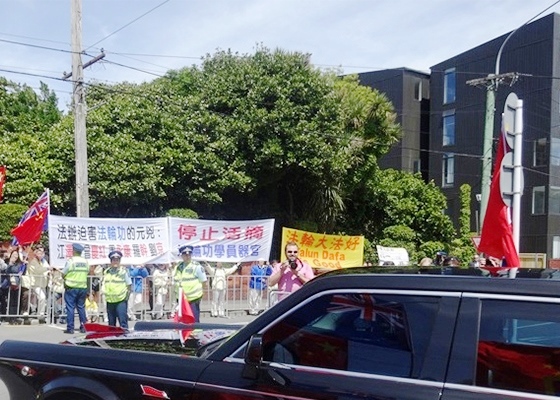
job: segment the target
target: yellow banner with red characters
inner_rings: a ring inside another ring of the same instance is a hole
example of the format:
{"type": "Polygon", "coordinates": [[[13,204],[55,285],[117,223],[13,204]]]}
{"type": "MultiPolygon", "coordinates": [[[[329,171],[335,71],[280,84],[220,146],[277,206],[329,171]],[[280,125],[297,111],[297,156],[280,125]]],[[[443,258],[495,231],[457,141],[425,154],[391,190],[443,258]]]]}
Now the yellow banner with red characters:
{"type": "Polygon", "coordinates": [[[360,236],[331,235],[304,231],[282,227],[282,247],[281,251],[282,257],[281,261],[285,260],[284,250],[287,242],[296,242],[299,248],[299,258],[308,263],[312,268],[333,270],[350,267],[355,267],[363,265],[364,237],[360,236]]]}

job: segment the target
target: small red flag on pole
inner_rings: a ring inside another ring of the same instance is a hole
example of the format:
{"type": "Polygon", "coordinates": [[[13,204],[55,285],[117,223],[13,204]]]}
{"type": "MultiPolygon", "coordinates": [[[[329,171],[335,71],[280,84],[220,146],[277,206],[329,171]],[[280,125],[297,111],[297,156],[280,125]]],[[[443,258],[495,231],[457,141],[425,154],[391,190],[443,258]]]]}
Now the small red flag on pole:
{"type": "MultiPolygon", "coordinates": [[[[178,309],[173,319],[175,322],[179,322],[187,324],[195,323],[195,318],[189,303],[185,294],[181,287],[179,290],[179,300],[178,309]]],[[[180,330],[181,338],[181,342],[183,345],[192,330],[180,330]]]]}

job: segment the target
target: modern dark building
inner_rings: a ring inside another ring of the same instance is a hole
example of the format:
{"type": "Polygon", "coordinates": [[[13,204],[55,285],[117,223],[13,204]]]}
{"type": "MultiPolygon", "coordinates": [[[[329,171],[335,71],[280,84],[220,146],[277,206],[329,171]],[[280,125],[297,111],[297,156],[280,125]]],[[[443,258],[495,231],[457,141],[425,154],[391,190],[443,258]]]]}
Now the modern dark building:
{"type": "MultiPolygon", "coordinates": [[[[525,182],[520,211],[521,218],[519,252],[524,253],[546,253],[549,259],[560,259],[560,80],[560,15],[553,13],[519,29],[508,39],[502,50],[499,68],[499,73],[518,73],[518,79],[511,85],[499,85],[496,94],[494,137],[496,143],[501,124],[501,116],[507,96],[514,91],[524,104],[523,115],[524,123],[522,161],[525,182]]],[[[447,197],[449,214],[457,221],[459,213],[459,188],[464,182],[472,186],[472,215],[477,215],[479,206],[475,196],[481,189],[482,152],[484,131],[486,100],[486,89],[467,84],[468,81],[495,73],[497,56],[500,49],[509,33],[436,65],[431,68],[431,103],[430,168],[429,177],[441,186],[447,197]]]]}
{"type": "Polygon", "coordinates": [[[358,74],[360,84],[374,88],[384,93],[391,101],[397,114],[399,122],[402,128],[402,140],[391,148],[389,152],[378,161],[382,168],[391,168],[413,173],[421,172],[423,179],[428,180],[429,166],[429,154],[430,92],[429,88],[430,78],[429,74],[405,68],[398,68],[358,74]]]}
{"type": "MultiPolygon", "coordinates": [[[[460,205],[460,186],[465,183],[472,187],[471,230],[476,232],[480,226],[479,215],[480,205],[476,195],[481,193],[482,159],[487,89],[484,85],[476,86],[466,83],[495,73],[498,51],[510,33],[506,34],[431,67],[429,87],[425,87],[427,75],[406,69],[389,70],[360,74],[360,82],[386,93],[395,106],[403,126],[403,141],[380,161],[381,166],[414,172],[416,163],[420,160],[421,169],[428,168],[427,180],[434,180],[442,189],[448,200],[448,214],[458,224],[460,205]],[[415,80],[422,82],[422,100],[413,103],[415,80]],[[429,125],[429,144],[425,147],[426,129],[429,125]],[[423,104],[424,98],[429,100],[429,104],[423,104]],[[429,124],[423,117],[429,115],[429,124]]],[[[522,162],[524,174],[524,188],[521,202],[520,253],[546,253],[548,260],[560,259],[560,14],[553,13],[518,29],[509,38],[503,48],[499,68],[500,74],[517,73],[517,80],[507,79],[499,85],[496,94],[493,136],[495,149],[501,124],[501,116],[507,96],[514,91],[523,102],[523,141],[522,162]]]]}

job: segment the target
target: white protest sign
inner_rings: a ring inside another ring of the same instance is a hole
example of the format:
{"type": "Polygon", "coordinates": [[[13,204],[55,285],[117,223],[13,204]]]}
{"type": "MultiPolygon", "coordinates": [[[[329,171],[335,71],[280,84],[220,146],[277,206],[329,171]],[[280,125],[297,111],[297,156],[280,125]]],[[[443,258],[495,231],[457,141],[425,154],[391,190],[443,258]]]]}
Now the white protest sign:
{"type": "Polygon", "coordinates": [[[396,266],[405,266],[409,264],[409,256],[407,250],[403,248],[391,247],[386,247],[377,245],[376,247],[378,255],[379,260],[379,264],[382,265],[387,262],[392,262],[396,266]]]}

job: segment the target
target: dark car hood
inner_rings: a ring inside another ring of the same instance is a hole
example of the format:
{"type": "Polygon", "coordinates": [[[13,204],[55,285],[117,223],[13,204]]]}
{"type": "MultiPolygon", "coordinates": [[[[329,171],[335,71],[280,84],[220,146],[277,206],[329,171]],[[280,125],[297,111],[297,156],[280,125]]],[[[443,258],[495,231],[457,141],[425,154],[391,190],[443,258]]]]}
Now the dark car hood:
{"type": "Polygon", "coordinates": [[[137,323],[134,330],[126,330],[99,324],[86,324],[86,335],[74,337],[65,341],[64,344],[82,346],[165,353],[195,356],[201,347],[230,336],[239,330],[242,325],[206,324],[157,323],[137,323]]]}

